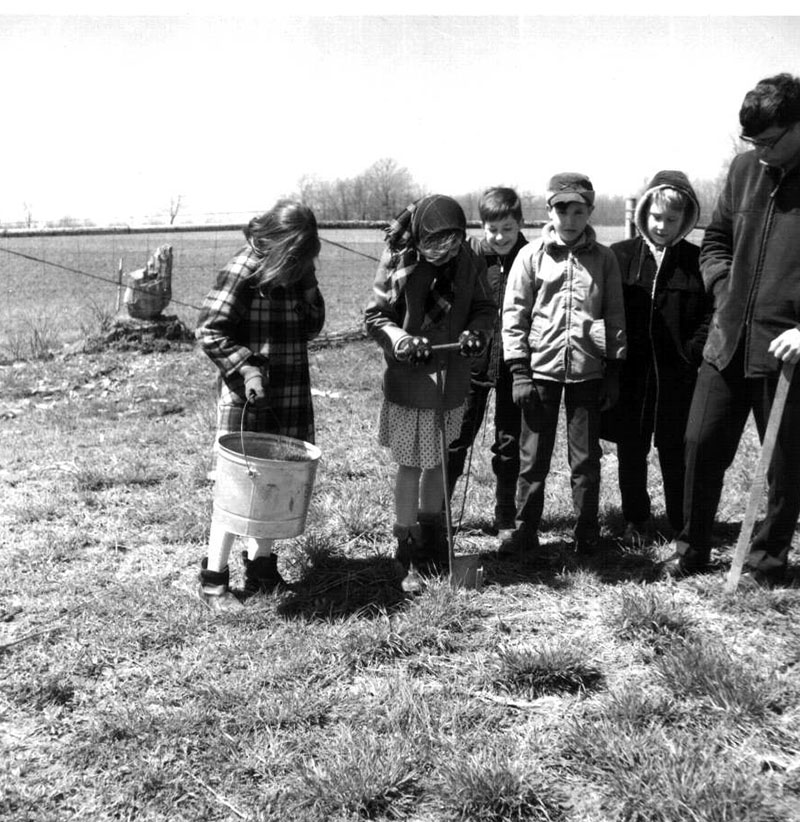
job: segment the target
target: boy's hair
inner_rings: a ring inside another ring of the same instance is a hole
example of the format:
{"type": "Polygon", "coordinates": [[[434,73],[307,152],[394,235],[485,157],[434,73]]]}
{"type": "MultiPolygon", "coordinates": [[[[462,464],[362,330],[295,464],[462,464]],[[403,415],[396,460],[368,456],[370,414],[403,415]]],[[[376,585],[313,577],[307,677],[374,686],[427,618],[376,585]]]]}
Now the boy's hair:
{"type": "Polygon", "coordinates": [[[254,276],[259,287],[285,286],[299,281],[308,270],[313,267],[314,259],[319,255],[321,247],[315,215],[309,207],[293,200],[279,200],[270,210],[251,219],[243,231],[249,245],[262,261],[254,276]]]}
{"type": "Polygon", "coordinates": [[[743,135],[751,137],[759,134],[772,126],[784,127],[800,122],[800,79],[785,72],[775,76],[763,79],[745,95],[739,114],[739,118],[743,135]]]}
{"type": "Polygon", "coordinates": [[[684,212],[688,202],[688,197],[682,192],[676,189],[668,187],[656,189],[650,200],[650,206],[655,205],[663,209],[667,209],[684,212]]]}
{"type": "Polygon", "coordinates": [[[518,223],[522,223],[523,219],[521,202],[517,192],[513,189],[505,187],[493,187],[484,192],[479,202],[479,215],[482,222],[500,221],[509,217],[515,219],[518,223]]]}

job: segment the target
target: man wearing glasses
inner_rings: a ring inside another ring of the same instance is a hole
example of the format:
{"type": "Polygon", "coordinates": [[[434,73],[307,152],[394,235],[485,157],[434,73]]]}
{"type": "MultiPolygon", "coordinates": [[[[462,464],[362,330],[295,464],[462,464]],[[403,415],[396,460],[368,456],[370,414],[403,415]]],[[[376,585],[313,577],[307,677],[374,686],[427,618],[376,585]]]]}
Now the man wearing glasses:
{"type": "MultiPolygon", "coordinates": [[[[700,263],[706,289],[714,293],[715,309],[694,394],[686,434],[686,467],[684,495],[685,527],[673,544],[675,554],[664,567],[674,577],[705,571],[710,557],[711,533],[726,471],[733,461],[750,411],[763,438],[782,363],[800,360],[800,79],[785,73],[762,80],[745,95],[739,114],[743,140],[753,149],[735,157],[702,244],[700,263]]],[[[800,509],[800,378],[795,378],[790,389],[768,479],[768,501],[765,519],[751,542],[745,565],[745,576],[759,585],[771,586],[785,581],[788,555],[800,509]]]]}

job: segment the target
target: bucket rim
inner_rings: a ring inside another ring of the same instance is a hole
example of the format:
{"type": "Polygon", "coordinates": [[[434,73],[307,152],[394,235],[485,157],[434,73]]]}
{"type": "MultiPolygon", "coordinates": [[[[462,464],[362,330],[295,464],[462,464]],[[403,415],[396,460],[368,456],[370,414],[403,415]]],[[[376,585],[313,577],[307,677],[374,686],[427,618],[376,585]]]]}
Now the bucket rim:
{"type": "Polygon", "coordinates": [[[321,451],[318,446],[301,439],[277,434],[245,431],[240,433],[229,432],[218,436],[217,443],[219,448],[238,458],[256,459],[260,462],[287,462],[283,460],[266,457],[251,457],[242,453],[241,449],[233,449],[227,446],[225,442],[234,442],[239,444],[244,440],[254,440],[272,442],[305,451],[311,462],[321,459],[321,451]]]}

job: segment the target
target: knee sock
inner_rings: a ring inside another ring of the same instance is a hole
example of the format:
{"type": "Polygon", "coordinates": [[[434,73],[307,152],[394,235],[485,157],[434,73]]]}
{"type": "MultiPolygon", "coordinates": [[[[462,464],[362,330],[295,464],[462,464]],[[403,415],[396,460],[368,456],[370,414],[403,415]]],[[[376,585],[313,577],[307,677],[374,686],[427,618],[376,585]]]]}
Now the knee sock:
{"type": "Polygon", "coordinates": [[[247,557],[251,562],[261,557],[269,557],[272,553],[272,548],[274,540],[270,538],[265,538],[247,537],[245,541],[247,548],[247,557]]]}
{"type": "Polygon", "coordinates": [[[208,549],[207,570],[215,572],[223,572],[228,565],[229,555],[235,539],[235,535],[225,530],[225,528],[212,519],[210,529],[208,549]]]}

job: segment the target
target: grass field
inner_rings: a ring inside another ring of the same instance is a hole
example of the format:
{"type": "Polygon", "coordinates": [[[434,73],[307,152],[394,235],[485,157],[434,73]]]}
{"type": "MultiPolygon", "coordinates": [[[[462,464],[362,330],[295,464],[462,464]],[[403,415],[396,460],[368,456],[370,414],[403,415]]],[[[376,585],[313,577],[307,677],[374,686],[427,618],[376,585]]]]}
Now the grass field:
{"type": "MultiPolygon", "coordinates": [[[[277,596],[250,598],[238,614],[212,612],[195,596],[196,577],[210,521],[213,486],[208,482],[214,421],[213,368],[189,343],[155,353],[107,349],[0,364],[0,818],[13,822],[77,820],[299,820],[303,822],[357,820],[531,820],[571,822],[787,822],[800,820],[800,586],[791,587],[726,594],[722,584],[744,510],[759,446],[750,428],[729,475],[718,519],[713,573],[677,583],[662,581],[657,570],[668,549],[662,538],[636,551],[622,547],[614,447],[604,445],[602,498],[603,540],[594,557],[580,558],[570,548],[572,516],[564,443],[559,440],[548,485],[541,554],[525,564],[496,560],[494,539],[483,532],[491,517],[493,490],[486,431],[479,433],[468,487],[456,490],[457,552],[480,554],[486,578],[482,591],[455,589],[437,580],[415,599],[403,596],[392,557],[392,467],[375,442],[382,359],[374,343],[361,341],[313,349],[312,372],[321,460],[305,535],[278,543],[279,565],[292,590],[277,596]]],[[[375,264],[342,256],[339,263],[324,257],[321,278],[330,307],[329,329],[346,329],[359,320],[375,264]]],[[[200,300],[210,273],[235,245],[217,243],[198,256],[196,291],[176,287],[175,295],[200,300]]],[[[659,526],[665,525],[655,457],[649,478],[659,526]]],[[[243,583],[236,551],[230,566],[235,587],[243,583]]]]}
{"type": "MultiPolygon", "coordinates": [[[[0,306],[0,363],[28,355],[32,344],[37,350],[56,349],[82,338],[116,310],[117,272],[121,260],[124,272],[142,267],[156,248],[165,243],[173,244],[174,264],[172,285],[173,301],[168,310],[193,329],[197,316],[197,311],[216,274],[243,242],[240,232],[206,232],[200,233],[57,237],[0,239],[0,288],[5,298],[0,306]]],[[[320,259],[320,273],[329,307],[328,332],[344,332],[360,325],[376,264],[382,248],[382,231],[374,230],[331,229],[322,231],[323,249],[320,259]]],[[[609,243],[623,237],[623,227],[597,228],[599,240],[609,243]]],[[[532,238],[538,231],[530,228],[527,235],[532,238]]]]}

